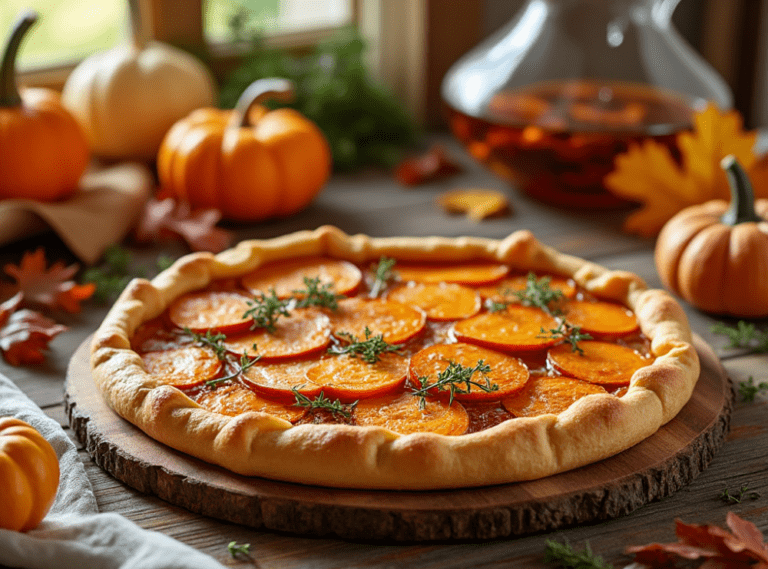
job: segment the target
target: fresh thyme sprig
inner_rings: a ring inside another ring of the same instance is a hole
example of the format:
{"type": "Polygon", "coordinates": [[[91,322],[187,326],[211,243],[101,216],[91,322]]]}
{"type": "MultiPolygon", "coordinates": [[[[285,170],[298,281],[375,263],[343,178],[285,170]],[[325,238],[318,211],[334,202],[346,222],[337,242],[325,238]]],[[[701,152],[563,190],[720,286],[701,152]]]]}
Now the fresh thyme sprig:
{"type": "Polygon", "coordinates": [[[754,379],[751,375],[746,382],[740,382],[739,387],[739,393],[743,402],[753,402],[757,394],[761,391],[768,390],[768,382],[761,382],[758,384],[754,384],[754,379]]]}
{"type": "Polygon", "coordinates": [[[727,503],[740,503],[747,498],[754,500],[760,497],[760,493],[755,491],[750,491],[748,485],[744,485],[735,493],[731,495],[729,488],[726,487],[720,495],[719,498],[727,503]]]}
{"type": "Polygon", "coordinates": [[[426,404],[426,397],[433,391],[449,391],[449,405],[453,403],[456,394],[463,394],[470,393],[473,386],[485,392],[493,392],[499,389],[498,384],[492,383],[487,376],[491,371],[490,366],[480,359],[474,367],[466,367],[451,360],[445,370],[438,373],[437,380],[433,383],[429,383],[429,377],[419,377],[420,388],[413,388],[412,393],[419,398],[419,408],[423,410],[426,404]],[[482,381],[472,380],[475,373],[481,374],[482,381]]]}
{"type": "Polygon", "coordinates": [[[537,279],[535,273],[528,273],[525,289],[517,291],[512,291],[512,295],[523,305],[537,307],[541,309],[552,316],[561,314],[560,310],[552,305],[559,302],[564,296],[562,291],[550,288],[551,277],[545,276],[537,279]]]}
{"type": "Polygon", "coordinates": [[[310,413],[319,410],[326,411],[337,417],[341,417],[346,422],[351,422],[353,413],[358,401],[348,404],[341,403],[338,399],[332,401],[324,395],[322,390],[313,400],[299,391],[302,386],[292,387],[291,390],[295,398],[294,406],[306,408],[310,413]]]}
{"type": "Polygon", "coordinates": [[[392,270],[397,260],[383,256],[380,259],[376,269],[375,279],[373,284],[369,293],[369,298],[377,298],[385,287],[395,278],[395,272],[392,270]]]}
{"type": "Polygon", "coordinates": [[[277,295],[275,290],[271,289],[268,295],[261,292],[256,293],[252,301],[248,301],[249,309],[243,314],[243,318],[253,318],[253,323],[250,329],[263,328],[273,334],[276,330],[277,319],[282,316],[290,316],[289,307],[292,301],[291,299],[280,299],[277,295]]]}
{"type": "Polygon", "coordinates": [[[320,284],[320,277],[311,278],[304,276],[303,281],[306,288],[292,291],[297,297],[295,307],[302,308],[312,306],[326,307],[334,311],[338,309],[338,300],[346,298],[344,295],[333,293],[333,283],[320,284]]]}
{"type": "Polygon", "coordinates": [[[511,302],[503,301],[499,302],[491,299],[486,299],[485,306],[488,311],[492,313],[503,312],[511,302]]]}
{"type": "Polygon", "coordinates": [[[232,541],[228,544],[227,548],[231,556],[234,558],[239,554],[246,555],[250,554],[250,544],[245,544],[239,545],[236,541],[232,541]]]}
{"type": "Polygon", "coordinates": [[[710,330],[716,334],[726,336],[729,340],[728,348],[736,348],[745,349],[755,353],[764,353],[768,352],[768,331],[759,330],[754,323],[750,323],[740,320],[735,327],[719,322],[713,325],[710,330]]]}
{"type": "MultiPolygon", "coordinates": [[[[226,376],[206,381],[205,385],[209,387],[214,387],[231,380],[237,377],[246,371],[256,363],[261,357],[260,355],[253,356],[243,353],[240,357],[239,361],[234,360],[234,355],[229,352],[223,342],[226,340],[226,335],[222,333],[212,333],[209,329],[203,334],[197,333],[185,326],[184,332],[192,337],[193,341],[198,344],[209,348],[213,351],[217,358],[224,363],[225,369],[234,370],[226,376]]],[[[252,348],[255,352],[257,348],[256,344],[253,344],[252,348]]]]}
{"type": "Polygon", "coordinates": [[[595,555],[592,551],[588,542],[585,543],[585,549],[582,551],[576,551],[568,542],[562,543],[547,539],[546,544],[545,557],[544,561],[548,563],[556,562],[561,567],[567,569],[613,569],[614,566],[604,561],[601,556],[595,555]]]}
{"type": "Polygon", "coordinates": [[[383,340],[383,334],[372,336],[371,330],[366,326],[364,331],[365,335],[365,340],[359,340],[354,335],[344,332],[339,332],[335,335],[349,342],[343,345],[336,341],[328,350],[329,353],[336,355],[349,354],[353,357],[359,357],[364,361],[368,363],[375,363],[380,360],[380,355],[384,353],[397,352],[403,347],[399,344],[390,344],[383,340]]]}
{"type": "Polygon", "coordinates": [[[542,327],[540,333],[537,337],[560,340],[570,343],[573,352],[578,352],[580,355],[584,355],[584,351],[578,344],[578,342],[594,339],[589,333],[581,333],[581,327],[570,325],[566,320],[561,320],[557,328],[547,330],[542,327]]]}

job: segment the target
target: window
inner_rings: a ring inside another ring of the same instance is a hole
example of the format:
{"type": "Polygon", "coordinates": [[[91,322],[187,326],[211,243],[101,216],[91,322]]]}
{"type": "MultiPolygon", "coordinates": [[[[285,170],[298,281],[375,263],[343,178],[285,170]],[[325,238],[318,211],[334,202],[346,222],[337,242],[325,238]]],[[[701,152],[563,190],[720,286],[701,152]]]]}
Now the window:
{"type": "Polygon", "coordinates": [[[0,33],[3,45],[11,28],[21,13],[27,9],[34,9],[39,15],[38,21],[25,37],[20,49],[17,65],[18,70],[26,70],[65,65],[81,59],[93,53],[107,49],[123,41],[127,34],[127,3],[123,0],[1,0],[0,5],[0,33]]]}

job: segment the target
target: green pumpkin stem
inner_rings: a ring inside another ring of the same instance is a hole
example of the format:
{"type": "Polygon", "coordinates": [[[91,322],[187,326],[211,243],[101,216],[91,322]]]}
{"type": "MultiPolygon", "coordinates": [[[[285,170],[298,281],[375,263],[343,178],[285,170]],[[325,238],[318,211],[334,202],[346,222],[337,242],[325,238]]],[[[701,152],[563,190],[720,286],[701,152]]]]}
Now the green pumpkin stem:
{"type": "Polygon", "coordinates": [[[234,109],[234,124],[240,127],[245,127],[250,126],[248,116],[248,112],[252,105],[260,103],[268,99],[274,99],[286,103],[291,102],[294,98],[294,84],[289,80],[281,78],[267,78],[257,80],[250,84],[245,90],[239,98],[234,109]]]}
{"type": "Polygon", "coordinates": [[[754,200],[754,195],[752,186],[746,173],[741,165],[733,155],[727,155],[721,162],[721,167],[725,170],[729,183],[731,195],[731,202],[727,211],[722,215],[721,220],[722,223],[733,226],[741,223],[750,222],[758,222],[763,220],[755,213],[754,200]]]}
{"type": "Polygon", "coordinates": [[[13,27],[6,44],[0,64],[0,107],[15,107],[20,106],[22,102],[16,83],[15,63],[20,45],[24,36],[29,29],[37,20],[38,16],[34,11],[25,11],[21,15],[13,27]]]}

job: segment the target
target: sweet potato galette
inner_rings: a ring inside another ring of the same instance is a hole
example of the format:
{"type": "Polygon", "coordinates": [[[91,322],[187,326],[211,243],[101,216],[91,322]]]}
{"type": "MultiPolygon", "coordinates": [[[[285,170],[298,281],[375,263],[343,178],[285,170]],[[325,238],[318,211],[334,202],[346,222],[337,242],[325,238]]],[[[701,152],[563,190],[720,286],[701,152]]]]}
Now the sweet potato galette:
{"type": "Polygon", "coordinates": [[[632,273],[613,271],[552,250],[523,230],[501,240],[474,238],[371,238],[326,227],[273,239],[246,241],[219,255],[191,254],[151,281],[135,279],[122,294],[95,335],[92,346],[92,375],[110,407],[150,436],[178,450],[242,474],[308,484],[350,488],[439,489],[505,483],[547,476],[607,458],[645,439],[673,417],[689,399],[700,372],[684,311],[666,292],[650,289],[632,273]]]}

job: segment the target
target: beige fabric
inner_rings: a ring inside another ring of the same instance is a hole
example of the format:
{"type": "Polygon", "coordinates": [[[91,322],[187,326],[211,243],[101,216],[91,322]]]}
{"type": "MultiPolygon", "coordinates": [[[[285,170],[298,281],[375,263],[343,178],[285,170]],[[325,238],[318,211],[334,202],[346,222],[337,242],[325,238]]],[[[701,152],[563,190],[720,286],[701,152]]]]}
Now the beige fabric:
{"type": "Polygon", "coordinates": [[[154,184],[153,176],[146,166],[136,163],[124,163],[113,166],[89,171],[81,179],[79,191],[69,200],[57,202],[44,202],[22,199],[0,200],[0,245],[41,232],[48,228],[53,229],[76,256],[87,264],[93,264],[99,259],[107,247],[122,240],[140,215],[144,204],[151,194],[154,184]]]}

